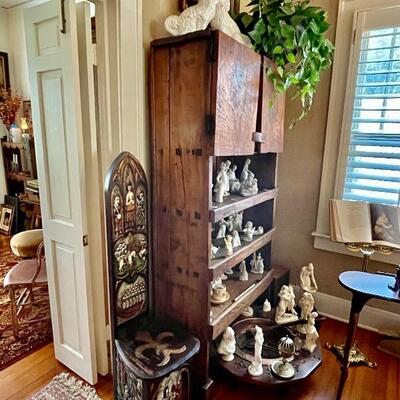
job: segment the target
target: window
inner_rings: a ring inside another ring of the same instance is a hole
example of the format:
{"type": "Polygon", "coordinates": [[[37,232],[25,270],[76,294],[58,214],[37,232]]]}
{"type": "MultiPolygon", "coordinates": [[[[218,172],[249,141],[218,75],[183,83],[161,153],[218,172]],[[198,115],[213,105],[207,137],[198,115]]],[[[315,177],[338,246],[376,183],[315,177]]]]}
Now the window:
{"type": "MultiPolygon", "coordinates": [[[[328,205],[330,197],[398,205],[400,195],[400,5],[398,0],[339,0],[338,15],[335,44],[336,48],[333,66],[320,194],[316,231],[313,234],[315,248],[349,254],[342,245],[331,242],[329,238],[329,212],[328,205]]],[[[384,262],[400,263],[400,254],[394,254],[388,257],[376,255],[374,258],[384,262]]]]}

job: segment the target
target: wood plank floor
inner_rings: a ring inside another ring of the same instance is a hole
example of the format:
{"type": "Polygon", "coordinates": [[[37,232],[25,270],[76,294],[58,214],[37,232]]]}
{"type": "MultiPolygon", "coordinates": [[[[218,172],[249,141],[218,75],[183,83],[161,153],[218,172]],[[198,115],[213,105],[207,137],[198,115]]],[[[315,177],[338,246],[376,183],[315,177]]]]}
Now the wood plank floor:
{"type": "MultiPolygon", "coordinates": [[[[371,361],[377,361],[379,366],[375,371],[366,367],[351,368],[344,394],[343,400],[400,400],[400,359],[384,354],[376,349],[380,339],[380,335],[359,329],[357,339],[363,351],[370,356],[371,361]]],[[[278,392],[241,385],[232,380],[222,376],[216,376],[216,388],[214,400],[290,400],[334,400],[339,377],[339,365],[333,354],[324,349],[324,362],[320,368],[315,374],[303,383],[278,392]]],[[[59,373],[67,370],[64,366],[55,360],[52,346],[48,345],[6,369],[0,372],[0,400],[23,400],[48,382],[51,378],[59,373]]],[[[332,320],[325,320],[322,325],[320,333],[322,343],[329,341],[335,343],[342,342],[346,332],[346,325],[332,320]]],[[[105,400],[112,399],[112,386],[110,377],[102,378],[96,386],[99,395],[105,400]]]]}

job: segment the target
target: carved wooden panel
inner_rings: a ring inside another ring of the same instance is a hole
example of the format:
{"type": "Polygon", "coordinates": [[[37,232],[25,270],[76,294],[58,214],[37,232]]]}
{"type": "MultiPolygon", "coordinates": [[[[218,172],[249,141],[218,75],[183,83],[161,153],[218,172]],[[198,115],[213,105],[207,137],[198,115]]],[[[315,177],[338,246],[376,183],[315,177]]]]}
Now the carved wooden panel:
{"type": "Polygon", "coordinates": [[[148,220],[148,190],[146,177],[143,169],[140,164],[130,153],[124,152],[119,155],[111,166],[107,177],[105,198],[108,242],[110,286],[110,302],[114,323],[118,325],[146,311],[149,303],[149,243],[148,220]]]}

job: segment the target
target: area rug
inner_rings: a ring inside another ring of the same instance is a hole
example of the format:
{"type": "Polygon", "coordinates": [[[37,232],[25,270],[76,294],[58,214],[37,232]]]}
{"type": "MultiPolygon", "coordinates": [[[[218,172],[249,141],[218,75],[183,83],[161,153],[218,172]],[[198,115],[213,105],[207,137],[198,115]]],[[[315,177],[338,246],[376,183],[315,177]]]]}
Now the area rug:
{"type": "MultiPolygon", "coordinates": [[[[52,338],[51,324],[50,320],[37,322],[33,324],[23,325],[18,339],[14,337],[12,329],[8,290],[4,290],[3,283],[6,274],[20,259],[14,255],[9,248],[7,243],[1,243],[0,254],[0,371],[14,362],[36,349],[50,342],[52,338]]],[[[26,307],[22,315],[20,316],[21,320],[27,321],[34,319],[44,318],[48,316],[49,310],[45,311],[40,311],[35,307],[26,307]]]]}
{"type": "Polygon", "coordinates": [[[27,400],[102,400],[97,394],[95,389],[79,379],[74,377],[67,373],[62,373],[53,378],[54,379],[27,400]]]}

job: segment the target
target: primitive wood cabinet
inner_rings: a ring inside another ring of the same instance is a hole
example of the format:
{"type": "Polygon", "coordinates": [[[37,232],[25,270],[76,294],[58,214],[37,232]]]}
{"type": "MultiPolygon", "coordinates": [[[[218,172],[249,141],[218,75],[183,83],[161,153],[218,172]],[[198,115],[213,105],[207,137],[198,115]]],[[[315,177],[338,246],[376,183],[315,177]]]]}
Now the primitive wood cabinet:
{"type": "Polygon", "coordinates": [[[287,274],[286,268],[271,267],[271,241],[275,231],[274,222],[275,201],[277,196],[276,175],[277,152],[283,149],[283,127],[284,97],[277,98],[272,108],[267,106],[272,92],[272,85],[266,80],[262,58],[251,49],[242,45],[219,31],[203,31],[183,36],[157,40],[152,43],[150,59],[151,122],[153,259],[154,263],[155,312],[183,323],[201,341],[200,352],[196,358],[195,381],[202,389],[200,397],[206,398],[212,383],[209,377],[210,344],[250,305],[267,290],[273,302],[277,286],[287,274]],[[235,250],[232,256],[211,260],[210,253],[213,224],[233,214],[244,211],[244,220],[250,220],[264,229],[264,233],[235,250]],[[231,195],[221,204],[213,203],[212,188],[219,163],[229,158],[241,170],[247,157],[251,159],[251,169],[257,177],[260,190],[258,194],[250,197],[231,195]],[[263,275],[250,274],[249,281],[243,282],[231,278],[227,283],[231,299],[222,305],[214,306],[209,303],[210,282],[245,259],[250,259],[255,252],[261,252],[267,269],[263,275]]]}

